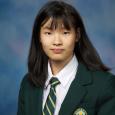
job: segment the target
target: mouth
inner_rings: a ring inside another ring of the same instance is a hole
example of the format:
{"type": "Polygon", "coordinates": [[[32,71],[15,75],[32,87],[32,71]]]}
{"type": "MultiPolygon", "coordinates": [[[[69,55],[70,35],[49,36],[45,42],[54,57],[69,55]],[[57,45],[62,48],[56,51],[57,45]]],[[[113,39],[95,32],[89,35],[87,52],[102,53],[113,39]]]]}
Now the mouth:
{"type": "Polygon", "coordinates": [[[62,53],[64,49],[55,48],[50,50],[54,51],[52,52],[56,54],[61,54],[62,53]]]}

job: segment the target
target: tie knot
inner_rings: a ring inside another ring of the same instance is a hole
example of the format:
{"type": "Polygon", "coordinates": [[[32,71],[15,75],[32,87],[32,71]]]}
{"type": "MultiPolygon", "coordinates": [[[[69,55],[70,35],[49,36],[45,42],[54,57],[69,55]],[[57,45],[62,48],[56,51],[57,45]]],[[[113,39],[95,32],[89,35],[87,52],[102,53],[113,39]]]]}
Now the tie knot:
{"type": "Polygon", "coordinates": [[[60,80],[59,82],[58,78],[54,77],[52,77],[50,81],[51,86],[55,88],[59,83],[60,85],[60,80]]]}

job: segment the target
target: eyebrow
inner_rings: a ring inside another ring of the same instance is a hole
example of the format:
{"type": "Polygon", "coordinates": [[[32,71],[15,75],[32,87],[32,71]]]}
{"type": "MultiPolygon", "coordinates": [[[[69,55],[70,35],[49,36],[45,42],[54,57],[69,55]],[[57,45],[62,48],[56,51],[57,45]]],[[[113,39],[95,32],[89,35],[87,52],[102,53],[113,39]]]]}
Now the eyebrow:
{"type": "Polygon", "coordinates": [[[43,28],[43,29],[47,29],[51,30],[51,27],[47,26],[46,26],[44,27],[43,28]]]}

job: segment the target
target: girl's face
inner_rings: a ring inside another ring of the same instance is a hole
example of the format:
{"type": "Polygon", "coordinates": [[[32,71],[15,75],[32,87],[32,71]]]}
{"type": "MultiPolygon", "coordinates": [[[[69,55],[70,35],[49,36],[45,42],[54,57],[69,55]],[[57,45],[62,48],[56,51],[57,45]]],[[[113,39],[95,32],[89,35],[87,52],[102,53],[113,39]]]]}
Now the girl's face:
{"type": "Polygon", "coordinates": [[[52,29],[50,28],[52,20],[51,18],[41,27],[40,34],[40,41],[42,45],[42,47],[45,53],[49,58],[52,61],[57,61],[55,62],[60,61],[58,62],[63,61],[67,61],[68,59],[68,61],[72,58],[74,51],[75,44],[78,40],[79,39],[75,36],[77,36],[74,29],[72,28],[69,30],[65,29],[63,25],[63,23],[62,25],[60,22],[59,26],[61,24],[61,27],[62,28],[58,27],[56,29],[52,29]]]}

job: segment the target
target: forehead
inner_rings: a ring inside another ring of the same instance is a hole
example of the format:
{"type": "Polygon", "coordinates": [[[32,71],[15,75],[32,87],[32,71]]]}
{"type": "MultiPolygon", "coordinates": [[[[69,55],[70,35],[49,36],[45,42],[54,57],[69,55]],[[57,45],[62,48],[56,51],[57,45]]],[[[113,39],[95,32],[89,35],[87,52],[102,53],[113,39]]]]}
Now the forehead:
{"type": "Polygon", "coordinates": [[[71,24],[68,22],[64,22],[64,20],[62,19],[50,18],[46,20],[45,19],[44,24],[43,22],[41,27],[45,29],[52,29],[50,30],[59,29],[64,29],[71,30],[72,28],[71,24]]]}

